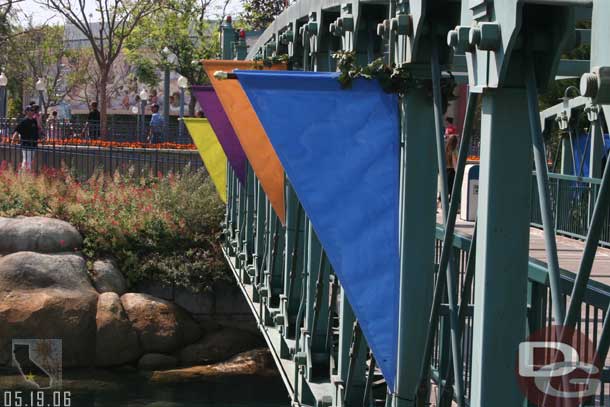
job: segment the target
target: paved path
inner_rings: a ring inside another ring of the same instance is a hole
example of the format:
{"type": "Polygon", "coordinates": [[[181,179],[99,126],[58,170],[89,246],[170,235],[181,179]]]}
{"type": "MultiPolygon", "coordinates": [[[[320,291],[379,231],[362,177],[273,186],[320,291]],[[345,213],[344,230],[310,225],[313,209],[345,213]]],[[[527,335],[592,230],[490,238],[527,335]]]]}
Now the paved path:
{"type": "MultiPolygon", "coordinates": [[[[577,274],[584,247],[584,241],[574,239],[558,235],[557,240],[558,255],[560,268],[577,274]]],[[[591,276],[594,280],[610,286],[610,248],[599,247],[596,254],[591,276]]],[[[544,240],[544,234],[542,229],[530,228],[530,257],[546,263],[547,257],[544,240]]],[[[459,214],[456,227],[456,232],[468,236],[472,236],[474,223],[461,220],[459,214]]],[[[440,213],[437,217],[437,223],[442,225],[442,221],[440,213]]]]}

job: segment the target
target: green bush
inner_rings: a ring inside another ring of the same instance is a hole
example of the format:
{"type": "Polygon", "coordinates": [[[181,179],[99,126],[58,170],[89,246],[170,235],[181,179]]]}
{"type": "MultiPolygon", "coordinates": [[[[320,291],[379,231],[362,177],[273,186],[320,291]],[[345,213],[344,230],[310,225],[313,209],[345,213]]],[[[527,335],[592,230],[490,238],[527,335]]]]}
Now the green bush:
{"type": "Polygon", "coordinates": [[[84,237],[83,253],[91,265],[95,259],[110,257],[115,259],[123,273],[131,284],[144,280],[154,280],[199,291],[211,286],[216,280],[229,280],[229,273],[220,248],[220,225],[225,207],[218,198],[211,180],[204,172],[187,170],[182,174],[158,178],[116,174],[112,177],[99,172],[85,182],[80,182],[67,171],[48,169],[39,174],[24,172],[18,174],[4,166],[0,171],[0,216],[48,216],[64,220],[74,225],[84,237]]]}

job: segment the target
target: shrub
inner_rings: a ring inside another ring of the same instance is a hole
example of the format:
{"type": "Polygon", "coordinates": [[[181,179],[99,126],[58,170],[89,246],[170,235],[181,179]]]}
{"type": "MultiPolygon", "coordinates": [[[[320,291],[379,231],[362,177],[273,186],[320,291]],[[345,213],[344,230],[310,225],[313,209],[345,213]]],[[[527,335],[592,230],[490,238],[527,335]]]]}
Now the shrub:
{"type": "Polygon", "coordinates": [[[0,216],[48,216],[64,220],[74,225],[84,237],[83,253],[91,265],[93,260],[105,257],[115,257],[122,272],[132,284],[142,280],[153,279],[172,285],[187,287],[197,291],[207,288],[220,279],[229,280],[229,274],[219,245],[220,227],[224,206],[218,198],[210,179],[203,171],[193,171],[186,169],[183,174],[164,177],[134,177],[133,174],[108,176],[99,171],[86,181],[80,182],[65,170],[47,169],[38,174],[28,172],[16,173],[4,165],[0,169],[0,216]]]}

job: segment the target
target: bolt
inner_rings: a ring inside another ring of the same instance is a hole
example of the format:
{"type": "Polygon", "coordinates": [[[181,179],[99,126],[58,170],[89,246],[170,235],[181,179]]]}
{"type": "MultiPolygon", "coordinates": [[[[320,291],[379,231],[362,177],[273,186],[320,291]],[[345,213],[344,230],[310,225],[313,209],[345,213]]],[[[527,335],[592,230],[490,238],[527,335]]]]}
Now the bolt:
{"type": "Polygon", "coordinates": [[[447,38],[447,42],[448,46],[453,47],[451,48],[456,48],[458,44],[458,31],[456,30],[452,30],[448,32],[447,38]]]}
{"type": "Polygon", "coordinates": [[[351,32],[354,30],[354,20],[352,15],[345,15],[342,17],[338,18],[337,22],[340,22],[340,26],[342,27],[344,31],[351,32]]]}
{"type": "Polygon", "coordinates": [[[398,28],[398,19],[396,18],[391,18],[390,21],[390,28],[391,32],[397,32],[398,28]]]}
{"type": "Polygon", "coordinates": [[[581,77],[580,86],[580,92],[583,96],[591,98],[596,98],[598,90],[598,76],[594,73],[586,73],[581,77]]]}
{"type": "MultiPolygon", "coordinates": [[[[386,35],[385,27],[384,23],[379,23],[377,26],[377,35],[383,37],[386,35]]],[[[386,21],[385,19],[384,21],[386,21]]]]}
{"type": "Polygon", "coordinates": [[[501,34],[499,25],[495,23],[482,23],[477,27],[471,28],[469,36],[469,45],[472,47],[478,46],[479,49],[485,51],[495,51],[501,46],[501,34]]]}
{"type": "Polygon", "coordinates": [[[307,31],[312,34],[317,34],[318,27],[316,22],[314,21],[310,22],[308,22],[306,26],[307,31]]]}
{"type": "Polygon", "coordinates": [[[473,27],[472,29],[471,27],[469,34],[468,43],[471,47],[475,47],[479,45],[481,38],[481,31],[479,28],[473,27]]]}

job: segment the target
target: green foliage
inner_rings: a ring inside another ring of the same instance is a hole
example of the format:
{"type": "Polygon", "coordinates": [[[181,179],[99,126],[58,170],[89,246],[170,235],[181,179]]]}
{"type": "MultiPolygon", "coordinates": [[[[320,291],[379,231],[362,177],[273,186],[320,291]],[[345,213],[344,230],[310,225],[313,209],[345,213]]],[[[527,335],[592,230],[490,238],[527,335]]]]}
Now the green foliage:
{"type": "Polygon", "coordinates": [[[62,219],[74,225],[84,236],[83,253],[89,261],[109,256],[115,258],[121,270],[132,284],[142,280],[154,279],[173,285],[202,290],[212,285],[215,281],[230,278],[218,242],[224,206],[217,196],[210,180],[205,173],[187,171],[182,175],[173,175],[163,178],[140,178],[116,174],[112,177],[98,173],[85,182],[79,182],[66,171],[49,170],[39,175],[28,173],[17,174],[3,167],[0,171],[0,216],[47,216],[62,219]]]}
{"type": "Polygon", "coordinates": [[[137,74],[139,80],[150,85],[154,85],[150,79],[151,69],[164,70],[167,64],[167,56],[163,51],[166,47],[177,56],[177,64],[171,67],[188,79],[191,84],[200,84],[209,82],[200,64],[192,62],[204,59],[216,58],[220,51],[219,37],[216,31],[216,26],[210,23],[207,18],[207,6],[195,0],[168,1],[166,5],[141,21],[127,40],[126,44],[128,59],[138,67],[142,68],[137,74]]]}
{"type": "MultiPolygon", "coordinates": [[[[343,89],[351,87],[352,81],[356,78],[374,79],[378,81],[383,90],[388,93],[404,93],[408,92],[409,88],[417,86],[426,87],[431,87],[430,83],[414,79],[409,71],[404,67],[387,66],[381,57],[373,61],[364,67],[357,64],[355,52],[349,51],[341,51],[333,54],[333,58],[337,59],[337,68],[340,73],[339,80],[343,89]]],[[[441,91],[443,102],[443,111],[446,111],[448,102],[455,99],[454,90],[456,85],[453,77],[450,73],[449,78],[443,78],[441,81],[441,91]]]]}
{"type": "Polygon", "coordinates": [[[287,7],[288,2],[284,0],[244,0],[243,5],[244,10],[240,18],[246,26],[248,28],[252,30],[264,30],[274,19],[278,15],[287,7]]]}
{"type": "Polygon", "coordinates": [[[150,87],[156,87],[159,82],[159,77],[157,73],[157,69],[155,65],[151,60],[146,58],[142,58],[139,54],[133,54],[131,58],[128,58],[133,66],[135,76],[138,81],[150,87]]]}
{"type": "Polygon", "coordinates": [[[7,52],[11,57],[6,66],[5,71],[9,81],[8,85],[9,93],[12,97],[9,100],[9,112],[14,115],[20,113],[23,102],[20,97],[34,96],[35,83],[40,76],[46,78],[47,88],[45,99],[48,105],[55,105],[61,100],[75,87],[87,84],[90,78],[87,74],[89,65],[86,50],[69,49],[64,40],[64,27],[52,25],[38,26],[29,21],[26,25],[14,28],[14,37],[6,44],[7,52]]]}

